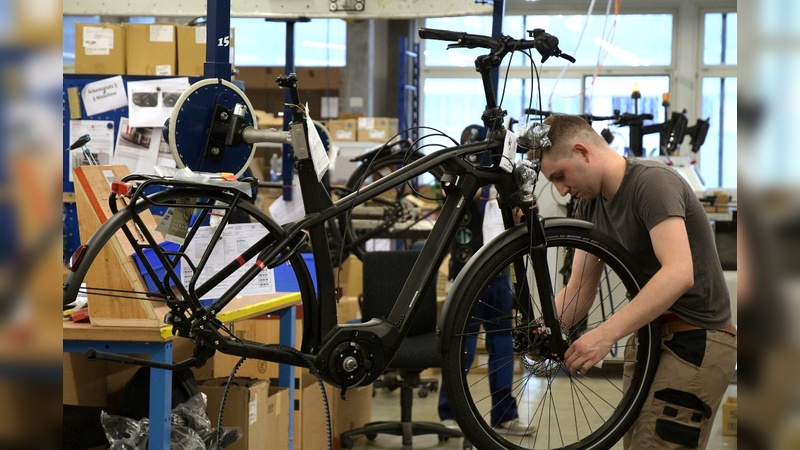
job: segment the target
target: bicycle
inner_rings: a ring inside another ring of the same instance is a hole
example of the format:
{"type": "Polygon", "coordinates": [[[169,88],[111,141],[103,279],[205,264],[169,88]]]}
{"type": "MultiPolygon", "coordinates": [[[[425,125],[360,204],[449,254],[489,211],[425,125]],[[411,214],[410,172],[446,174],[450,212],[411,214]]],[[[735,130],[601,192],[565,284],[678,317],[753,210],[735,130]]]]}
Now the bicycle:
{"type": "MultiPolygon", "coordinates": [[[[480,449],[525,448],[599,449],[611,448],[632,424],[647,395],[659,356],[659,323],[650,323],[629,337],[639,345],[629,346],[624,363],[632,368],[633,376],[623,379],[615,363],[576,377],[563,366],[564,353],[582,331],[561,327],[554,304],[554,287],[565,250],[578,249],[588,253],[587,262],[608,268],[616,298],[628,302],[637,294],[645,279],[627,252],[610,238],[594,229],[591,223],[565,218],[539,218],[533,187],[539,169],[529,161],[515,162],[517,153],[526,154],[531,147],[509,145],[509,136],[503,126],[504,111],[497,105],[489,73],[511,52],[535,49],[543,57],[571,57],[560,52],[557,38],[539,29],[528,32],[533,39],[497,38],[443,30],[419,29],[420,38],[449,41],[451,47],[490,49],[474,62],[483,82],[487,106],[481,118],[488,131],[486,140],[444,149],[425,155],[333,203],[319,183],[304,109],[300,107],[295,76],[280,76],[277,83],[291,92],[293,120],[288,131],[259,130],[243,123],[248,109],[234,105],[222,106],[240,117],[222,126],[212,114],[210,132],[229,137],[232,144],[267,142],[292,143],[306,214],[302,219],[282,226],[243,199],[242,191],[176,180],[133,175],[114,185],[110,203],[116,207],[117,198],[126,197],[129,204],[113,216],[71,259],[70,274],[64,286],[64,302],[74,300],[89,269],[106,242],[119,231],[124,233],[141,259],[148,248],[164,266],[166,274],[158,276],[144,263],[157,288],[127,296],[163,301],[171,310],[165,318],[177,335],[194,341],[194,357],[168,366],[130,358],[123,360],[147,366],[174,369],[204,363],[215,351],[306,368],[342,391],[371,383],[381,375],[398,348],[415,313],[416,299],[430,286],[472,198],[481,186],[495,185],[506,231],[482,247],[462,270],[446,299],[439,324],[443,362],[442,374],[453,411],[466,437],[480,449]],[[389,190],[439,167],[446,199],[403,289],[388,316],[363,323],[337,324],[335,283],[324,224],[389,190]],[[477,367],[470,372],[462,356],[478,325],[471,315],[489,281],[512,267],[515,304],[512,329],[506,330],[514,341],[515,357],[507,363],[524,367],[515,378],[515,394],[522,420],[538,430],[528,437],[509,436],[489,423],[489,398],[477,367]],[[215,315],[262,272],[289,260],[302,299],[303,332],[301,348],[246,341],[230,336],[215,315]],[[186,256],[186,242],[174,250],[163,249],[152,235],[142,228],[142,243],[130,229],[143,226],[140,215],[152,205],[195,211],[184,238],[189,241],[215,216],[211,239],[197,262],[186,256]],[[234,211],[247,214],[252,224],[263,228],[262,238],[209,277],[203,272],[234,211]],[[318,290],[314,288],[307,265],[296,251],[309,240],[312,246],[318,290]],[[244,271],[207,305],[200,300],[242,266],[244,271]],[[488,151],[494,164],[477,166],[467,156],[488,151]],[[191,268],[191,277],[182,280],[175,268],[191,268]],[[148,195],[148,186],[168,186],[164,191],[148,195]],[[520,224],[515,222],[515,210],[523,212],[520,224]]],[[[594,302],[580,330],[598,326],[597,281],[593,279],[584,292],[568,298],[594,302]]],[[[122,360],[116,355],[93,351],[93,359],[122,360]]],[[[90,292],[114,296],[121,293],[92,286],[90,292]]],[[[601,273],[592,266],[583,273],[601,273]]],[[[192,87],[178,103],[192,95],[192,87]]]]}

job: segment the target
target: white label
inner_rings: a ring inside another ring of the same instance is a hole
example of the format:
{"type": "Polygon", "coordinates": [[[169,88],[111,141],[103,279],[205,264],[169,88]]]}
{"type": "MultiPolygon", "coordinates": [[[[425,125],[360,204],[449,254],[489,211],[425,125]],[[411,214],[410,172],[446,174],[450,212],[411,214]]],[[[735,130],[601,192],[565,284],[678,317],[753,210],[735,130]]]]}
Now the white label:
{"type": "Polygon", "coordinates": [[[195,43],[198,44],[205,45],[207,41],[207,28],[205,27],[196,27],[195,30],[195,43]]]}
{"type": "Polygon", "coordinates": [[[99,48],[85,47],[85,54],[88,55],[109,55],[111,49],[107,48],[99,48]]]}
{"type": "MultiPolygon", "coordinates": [[[[330,161],[325,148],[323,144],[316,128],[309,114],[307,114],[306,123],[308,129],[310,150],[314,166],[317,173],[318,181],[320,181],[330,165],[330,161]]],[[[308,112],[308,107],[306,103],[306,109],[308,112]]]]}
{"type": "Polygon", "coordinates": [[[387,139],[386,132],[386,130],[379,130],[370,129],[368,132],[369,139],[376,140],[383,140],[387,139]]]}
{"type": "Polygon", "coordinates": [[[354,139],[354,135],[353,130],[343,130],[339,129],[341,130],[335,130],[334,134],[336,139],[339,140],[347,140],[354,139]]]}
{"type": "Polygon", "coordinates": [[[156,65],[155,68],[155,75],[172,75],[172,66],[168,64],[166,65],[156,65]]]}
{"type": "Polygon", "coordinates": [[[500,163],[500,167],[504,170],[510,173],[512,172],[515,159],[516,155],[517,145],[517,138],[515,134],[509,131],[507,131],[504,143],[503,157],[500,163]]]}
{"type": "Polygon", "coordinates": [[[257,416],[258,394],[255,392],[249,402],[249,425],[254,425],[257,421],[257,416]]]}
{"type": "Polygon", "coordinates": [[[358,128],[361,129],[374,129],[375,127],[375,119],[370,117],[360,117],[362,118],[358,118],[358,128]]]}
{"type": "Polygon", "coordinates": [[[174,26],[170,25],[152,25],[149,27],[150,41],[153,42],[174,42],[174,26]]]}
{"type": "MultiPolygon", "coordinates": [[[[114,49],[114,30],[110,28],[96,27],[88,26],[83,28],[83,45],[89,55],[89,49],[97,50],[98,49],[114,49]]],[[[92,53],[96,55],[100,53],[92,53]]]]}
{"type": "Polygon", "coordinates": [[[352,108],[362,108],[364,105],[363,97],[350,97],[349,100],[349,106],[352,108]]]}
{"type": "Polygon", "coordinates": [[[116,179],[116,178],[112,171],[108,170],[103,170],[102,173],[103,175],[106,179],[108,183],[110,188],[112,183],[117,180],[116,179]]]}

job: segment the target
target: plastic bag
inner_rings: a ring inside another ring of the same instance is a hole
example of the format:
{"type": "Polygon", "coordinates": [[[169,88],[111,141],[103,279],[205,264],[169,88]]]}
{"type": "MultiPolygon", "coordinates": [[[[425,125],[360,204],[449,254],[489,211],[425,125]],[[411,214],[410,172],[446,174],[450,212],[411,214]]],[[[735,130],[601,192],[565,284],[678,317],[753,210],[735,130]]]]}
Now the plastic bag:
{"type": "MultiPolygon", "coordinates": [[[[180,404],[173,409],[170,415],[170,448],[180,450],[216,450],[228,447],[242,436],[241,429],[234,427],[224,427],[220,446],[216,445],[217,429],[212,429],[210,420],[206,413],[206,396],[202,393],[198,393],[187,401],[180,404]]],[[[149,421],[146,417],[139,421],[122,416],[112,415],[101,411],[101,422],[111,450],[146,450],[148,445],[149,421]]]]}
{"type": "Polygon", "coordinates": [[[123,416],[111,415],[101,410],[101,423],[107,439],[110,444],[109,450],[135,450],[147,448],[147,439],[149,426],[149,422],[147,418],[137,421],[123,416]]]}
{"type": "Polygon", "coordinates": [[[551,145],[551,142],[547,134],[550,129],[550,125],[543,124],[538,122],[532,122],[521,128],[517,141],[517,144],[522,147],[529,150],[533,150],[537,155],[536,160],[540,155],[542,149],[551,145]]]}
{"type": "Polygon", "coordinates": [[[180,404],[173,409],[170,418],[170,420],[173,425],[187,426],[201,435],[211,429],[211,422],[206,412],[207,400],[204,393],[198,393],[188,400],[180,404]]]}

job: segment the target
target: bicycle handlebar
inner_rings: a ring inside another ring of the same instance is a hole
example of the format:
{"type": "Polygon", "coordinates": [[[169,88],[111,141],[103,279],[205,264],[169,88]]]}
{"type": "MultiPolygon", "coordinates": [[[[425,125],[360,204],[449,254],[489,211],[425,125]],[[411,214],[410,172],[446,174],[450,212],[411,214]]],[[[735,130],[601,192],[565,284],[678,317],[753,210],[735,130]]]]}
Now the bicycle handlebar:
{"type": "Polygon", "coordinates": [[[560,57],[574,63],[575,59],[571,56],[564,53],[558,48],[559,39],[541,29],[536,29],[529,31],[529,35],[535,39],[531,40],[523,40],[514,39],[509,36],[503,36],[499,38],[438,29],[420,28],[418,33],[420,38],[456,42],[453,44],[449,44],[447,48],[484,48],[492,50],[492,54],[501,58],[510,52],[535,48],[542,56],[542,63],[551,56],[560,57]]]}
{"type": "MultiPolygon", "coordinates": [[[[579,116],[591,123],[593,121],[599,121],[618,120],[620,115],[604,116],[597,116],[589,114],[580,114],[579,116]]],[[[557,113],[550,111],[545,111],[534,108],[526,108],[524,111],[525,114],[545,117],[549,117],[549,116],[557,113]]]]}

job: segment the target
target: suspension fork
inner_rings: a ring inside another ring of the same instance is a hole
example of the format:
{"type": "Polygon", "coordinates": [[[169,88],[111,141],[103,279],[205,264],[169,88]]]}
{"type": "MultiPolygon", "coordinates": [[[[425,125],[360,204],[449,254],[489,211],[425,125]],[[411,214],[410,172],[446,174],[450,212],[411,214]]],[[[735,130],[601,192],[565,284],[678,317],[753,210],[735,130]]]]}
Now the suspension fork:
{"type": "MultiPolygon", "coordinates": [[[[530,239],[529,255],[542,313],[542,319],[545,328],[544,332],[548,337],[550,356],[559,362],[562,358],[569,346],[562,336],[561,324],[556,310],[555,299],[547,255],[548,248],[542,219],[538,216],[538,205],[535,203],[524,211],[530,239]]],[[[523,258],[518,258],[514,263],[514,269],[517,276],[517,284],[520,292],[527,292],[530,288],[523,258]]],[[[525,325],[532,323],[534,316],[532,301],[522,302],[522,314],[525,325]]]]}

